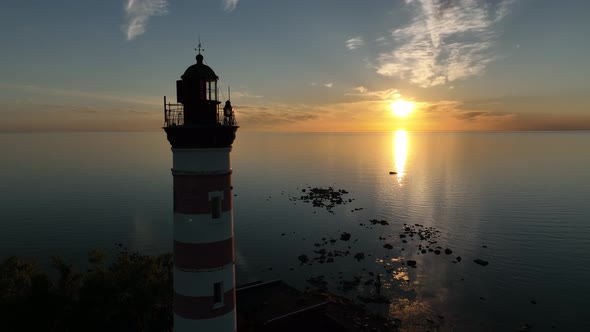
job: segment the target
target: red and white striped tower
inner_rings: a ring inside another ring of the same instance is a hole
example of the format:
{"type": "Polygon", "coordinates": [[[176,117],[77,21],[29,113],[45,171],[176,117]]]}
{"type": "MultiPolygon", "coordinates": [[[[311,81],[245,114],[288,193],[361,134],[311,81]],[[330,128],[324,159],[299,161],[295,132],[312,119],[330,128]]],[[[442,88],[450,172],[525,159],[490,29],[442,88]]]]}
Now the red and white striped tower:
{"type": "Polygon", "coordinates": [[[218,78],[212,69],[204,64],[199,44],[199,53],[196,58],[197,63],[188,68],[177,83],[177,104],[167,103],[165,98],[165,130],[173,151],[174,254],[174,328],[176,332],[194,331],[205,332],[210,331],[214,332],[236,331],[234,245],[230,152],[237,128],[229,99],[222,110],[219,105],[217,84],[218,78]]]}

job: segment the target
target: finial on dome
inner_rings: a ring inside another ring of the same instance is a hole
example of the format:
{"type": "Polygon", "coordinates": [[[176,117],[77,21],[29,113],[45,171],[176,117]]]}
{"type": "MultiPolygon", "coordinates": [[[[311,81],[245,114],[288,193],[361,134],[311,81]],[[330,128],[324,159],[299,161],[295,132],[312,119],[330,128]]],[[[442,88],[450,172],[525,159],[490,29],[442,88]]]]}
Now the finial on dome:
{"type": "Polygon", "coordinates": [[[195,48],[195,51],[198,51],[196,58],[198,64],[202,64],[203,62],[203,55],[201,55],[201,51],[205,51],[204,50],[201,45],[200,36],[198,38],[198,48],[195,48]]]}

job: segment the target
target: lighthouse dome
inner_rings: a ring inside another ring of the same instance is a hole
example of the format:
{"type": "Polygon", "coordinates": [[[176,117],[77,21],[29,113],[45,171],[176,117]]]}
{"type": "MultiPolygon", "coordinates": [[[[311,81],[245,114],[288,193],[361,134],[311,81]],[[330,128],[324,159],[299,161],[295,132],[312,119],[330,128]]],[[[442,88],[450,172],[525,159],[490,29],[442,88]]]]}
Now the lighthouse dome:
{"type": "Polygon", "coordinates": [[[184,80],[198,80],[202,79],[211,80],[216,80],[219,78],[212,69],[208,66],[203,63],[203,55],[199,54],[196,57],[197,63],[187,68],[185,72],[181,77],[184,80]]]}

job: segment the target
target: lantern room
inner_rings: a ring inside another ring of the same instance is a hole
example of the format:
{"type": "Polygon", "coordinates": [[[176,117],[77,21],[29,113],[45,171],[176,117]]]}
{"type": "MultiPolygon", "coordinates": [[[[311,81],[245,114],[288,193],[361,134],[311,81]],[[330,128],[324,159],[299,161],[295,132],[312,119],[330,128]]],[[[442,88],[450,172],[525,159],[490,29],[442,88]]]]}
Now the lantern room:
{"type": "Polygon", "coordinates": [[[164,96],[164,128],[170,141],[174,148],[187,148],[226,147],[232,144],[238,127],[229,97],[229,87],[228,91],[228,99],[222,109],[219,94],[218,82],[219,78],[213,70],[205,64],[199,43],[198,53],[196,57],[196,63],[188,67],[182,75],[180,80],[176,81],[177,103],[169,103],[164,96]]]}
{"type": "Polygon", "coordinates": [[[197,63],[190,66],[176,83],[177,93],[177,101],[184,105],[184,125],[213,124],[218,123],[217,110],[219,104],[217,87],[218,77],[212,69],[203,63],[204,57],[199,53],[196,57],[197,63]]]}

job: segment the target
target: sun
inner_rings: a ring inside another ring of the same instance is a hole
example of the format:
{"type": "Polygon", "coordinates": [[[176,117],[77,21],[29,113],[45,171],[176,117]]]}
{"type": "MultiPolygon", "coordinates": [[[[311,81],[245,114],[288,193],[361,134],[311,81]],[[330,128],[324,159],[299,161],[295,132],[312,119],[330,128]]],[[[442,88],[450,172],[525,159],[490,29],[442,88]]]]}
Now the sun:
{"type": "Polygon", "coordinates": [[[402,100],[404,99],[400,99],[391,102],[390,106],[393,113],[394,114],[400,117],[406,117],[414,108],[414,102],[408,101],[402,100]]]}

